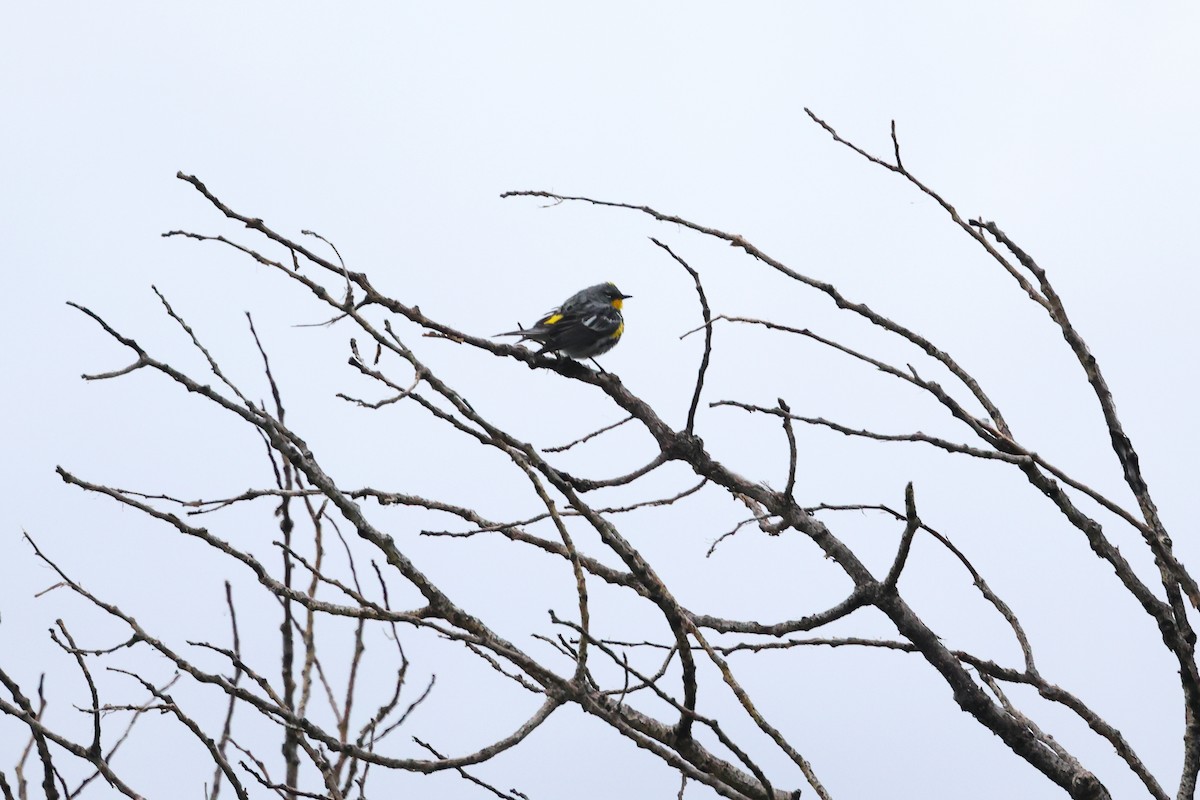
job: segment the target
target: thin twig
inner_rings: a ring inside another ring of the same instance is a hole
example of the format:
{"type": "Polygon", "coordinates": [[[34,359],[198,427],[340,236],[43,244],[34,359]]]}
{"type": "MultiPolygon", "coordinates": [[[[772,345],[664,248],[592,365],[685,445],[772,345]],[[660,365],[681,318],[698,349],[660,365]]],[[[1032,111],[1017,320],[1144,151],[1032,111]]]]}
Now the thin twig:
{"type": "Polygon", "coordinates": [[[699,404],[705,376],[710,362],[712,347],[712,320],[710,308],[700,278],[699,273],[669,247],[655,238],[651,237],[653,243],[664,250],[689,273],[694,282],[701,307],[702,315],[704,321],[705,339],[704,349],[698,370],[694,391],[687,418],[685,433],[689,435],[694,432],[695,422],[695,417],[699,404]]]}

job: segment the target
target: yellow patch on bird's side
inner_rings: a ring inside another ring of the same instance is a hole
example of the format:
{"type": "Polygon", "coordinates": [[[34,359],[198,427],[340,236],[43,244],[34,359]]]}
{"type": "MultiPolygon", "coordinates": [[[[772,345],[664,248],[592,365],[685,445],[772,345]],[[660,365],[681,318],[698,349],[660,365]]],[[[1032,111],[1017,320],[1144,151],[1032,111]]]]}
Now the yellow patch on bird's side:
{"type": "Polygon", "coordinates": [[[542,324],[548,325],[552,325],[562,320],[563,316],[562,314],[558,314],[556,313],[547,318],[542,324]]]}
{"type": "Polygon", "coordinates": [[[623,332],[624,328],[624,323],[622,322],[615,331],[611,334],[611,338],[615,339],[620,338],[623,332]]]}
{"type": "Polygon", "coordinates": [[[612,306],[618,310],[621,310],[623,306],[623,298],[617,298],[612,301],[612,306]]]}

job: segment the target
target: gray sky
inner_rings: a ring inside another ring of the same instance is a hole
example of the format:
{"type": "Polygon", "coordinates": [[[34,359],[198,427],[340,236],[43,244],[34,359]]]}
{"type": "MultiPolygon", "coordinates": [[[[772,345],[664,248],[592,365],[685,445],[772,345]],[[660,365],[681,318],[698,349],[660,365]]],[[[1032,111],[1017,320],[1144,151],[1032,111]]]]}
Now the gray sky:
{"type": "MultiPolygon", "coordinates": [[[[1104,370],[1182,560],[1200,565],[1189,512],[1195,496],[1195,228],[1200,180],[1200,13],[1194,4],[1062,3],[971,4],[605,4],[603,14],[570,4],[124,4],[12,4],[0,13],[0,238],[6,263],[0,474],[7,490],[0,518],[0,653],[19,653],[23,682],[50,671],[52,691],[79,692],[78,677],[44,632],[61,615],[95,647],[121,634],[61,592],[31,599],[54,580],[19,537],[26,529],[79,580],[178,641],[226,636],[220,582],[233,568],[125,510],[62,485],[53,466],[128,489],[213,497],[270,482],[257,440],[221,414],[148,374],[86,385],[77,376],[125,366],[128,357],[64,301],[82,302],[162,356],[202,369],[149,290],[156,284],[239,380],[264,395],[242,312],[251,311],[279,372],[293,424],[340,480],[474,504],[496,519],[522,517],[535,501],[494,476],[500,464],[408,408],[367,414],[333,396],[372,393],[345,365],[347,330],[292,327],[328,316],[305,295],[231,252],[158,235],[173,228],[239,234],[174,173],[194,173],[230,205],[284,231],[318,230],[382,289],[467,332],[489,334],[530,320],[580,287],[611,278],[628,293],[626,338],[602,363],[681,426],[701,342],[677,337],[699,322],[690,280],[645,237],[659,236],[702,273],[715,310],[806,326],[900,364],[917,357],[732,249],[627,212],[499,198],[506,189],[539,189],[641,204],[744,235],[769,253],[935,339],[977,374],[1028,444],[1095,487],[1127,501],[1094,401],[1058,333],[927,197],[834,143],[803,114],[806,105],[859,145],[888,156],[888,122],[896,120],[906,166],[969,216],[995,220],[1048,269],[1104,370]],[[428,450],[470,461],[455,470],[419,460],[428,450]]],[[[801,429],[801,502],[902,502],[904,482],[915,480],[923,519],[951,536],[1027,623],[1047,677],[1080,694],[1121,730],[1168,786],[1176,779],[1181,731],[1177,682],[1151,625],[1070,530],[1014,475],[911,445],[879,446],[801,429]]],[[[947,690],[916,657],[834,650],[735,662],[762,706],[810,760],[835,797],[897,796],[1056,797],[1060,794],[954,706],[947,690]]],[[[691,608],[761,621],[802,616],[844,597],[846,582],[806,541],[769,539],[748,528],[705,560],[708,545],[740,517],[719,497],[632,523],[624,530],[691,608]]],[[[812,345],[721,327],[707,397],[770,404],[783,395],[797,412],[891,432],[961,433],[922,397],[812,345]]],[[[564,570],[500,543],[416,539],[428,519],[381,514],[414,557],[469,607],[490,612],[514,639],[549,630],[544,609],[573,610],[572,586],[564,570]],[[496,566],[530,571],[515,593],[496,566]]],[[[534,797],[674,796],[678,780],[606,729],[571,712],[481,774],[534,797]],[[622,768],[584,767],[597,752],[622,768]],[[572,783],[582,767],[592,788],[572,783]]],[[[422,356],[515,433],[541,446],[565,442],[620,416],[582,389],[438,341],[414,340],[422,356]]],[[[409,651],[422,677],[436,671],[440,689],[410,730],[457,754],[513,727],[532,709],[490,673],[427,641],[409,651]],[[455,716],[457,702],[498,692],[506,699],[483,718],[455,716]]],[[[1017,664],[1012,640],[945,554],[919,540],[902,589],[947,642],[1017,664]]],[[[753,479],[783,485],[787,455],[777,424],[728,409],[702,409],[698,429],[714,454],[753,479]]],[[[210,770],[180,766],[201,756],[164,721],[147,721],[136,785],[153,797],[198,791],[210,770]]],[[[1131,774],[1080,724],[1014,691],[1119,797],[1142,796],[1131,774]]],[[[620,433],[592,451],[563,457],[564,468],[603,477],[648,460],[646,439],[620,433]]],[[[829,523],[873,565],[886,564],[899,531],[875,518],[836,518],[829,523]]],[[[413,777],[403,786],[424,796],[480,797],[455,777],[413,777]]],[[[266,514],[221,524],[265,553],[274,534],[266,514]]],[[[598,622],[613,634],[639,623],[622,617],[625,599],[598,591],[598,622]]],[[[836,635],[889,635],[878,618],[841,622],[836,635]]],[[[0,719],[0,753],[8,760],[23,732],[0,719]]],[[[679,470],[655,479],[664,493],[689,485],[679,470]]],[[[1146,571],[1135,536],[1116,541],[1146,571]]],[[[274,615],[242,620],[270,636],[274,615]]],[[[256,589],[238,573],[248,610],[256,589]]]]}

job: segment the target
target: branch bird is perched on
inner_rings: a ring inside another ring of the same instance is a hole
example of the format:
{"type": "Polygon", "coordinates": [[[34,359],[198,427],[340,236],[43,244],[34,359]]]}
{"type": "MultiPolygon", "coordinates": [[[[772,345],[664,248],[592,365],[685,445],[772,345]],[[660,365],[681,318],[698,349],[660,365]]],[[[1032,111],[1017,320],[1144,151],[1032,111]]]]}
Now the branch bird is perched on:
{"type": "MultiPolygon", "coordinates": [[[[591,359],[608,351],[617,344],[624,330],[624,323],[621,311],[624,300],[632,297],[622,293],[612,282],[606,282],[583,289],[570,297],[559,306],[542,317],[532,327],[498,334],[496,336],[519,336],[521,341],[532,340],[540,344],[539,354],[553,352],[575,359],[591,359]]],[[[593,360],[598,369],[604,370],[593,360]]]]}

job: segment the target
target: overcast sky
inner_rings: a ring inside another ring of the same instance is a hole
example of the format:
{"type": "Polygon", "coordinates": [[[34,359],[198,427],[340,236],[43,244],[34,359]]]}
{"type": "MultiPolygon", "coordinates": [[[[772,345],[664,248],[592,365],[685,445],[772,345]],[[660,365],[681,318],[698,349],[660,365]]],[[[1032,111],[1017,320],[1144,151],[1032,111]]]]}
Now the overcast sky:
{"type": "MultiPolygon", "coordinates": [[[[1093,398],[1057,331],[928,197],[836,144],[803,113],[807,106],[856,143],[886,157],[895,119],[906,166],[970,217],[994,219],[1047,269],[1101,364],[1182,560],[1200,565],[1192,511],[1196,482],[1196,221],[1200,212],[1200,11],[1194,3],[834,3],[84,4],[9,3],[0,13],[0,239],[5,269],[0,437],[0,660],[30,688],[48,670],[53,691],[79,693],[78,677],[44,633],[57,616],[77,624],[89,647],[115,643],[121,633],[62,592],[32,599],[54,581],[20,537],[26,529],[79,580],[178,642],[227,635],[220,581],[234,568],[128,512],[62,484],[53,467],[133,490],[213,497],[271,483],[257,440],[221,414],[148,374],[88,385],[78,375],[124,367],[129,357],[65,301],[84,303],[161,355],[202,372],[149,288],[155,284],[256,397],[265,394],[243,312],[251,311],[277,366],[293,423],[339,480],[469,503],[502,520],[528,514],[536,498],[508,495],[491,462],[411,409],[367,414],[333,397],[373,392],[345,366],[347,329],[294,327],[328,317],[308,296],[232,252],[158,235],[175,228],[242,236],[174,174],[194,173],[231,206],[291,234],[314,228],[381,289],[464,331],[486,335],[529,321],[582,286],[613,279],[627,294],[625,339],[602,363],[681,426],[701,342],[677,337],[699,321],[688,277],[646,239],[655,234],[702,272],[715,312],[764,317],[827,334],[903,364],[912,354],[729,247],[628,212],[498,197],[509,189],[538,189],[641,204],[745,236],[775,257],[931,337],[977,374],[1031,448],[1129,504],[1093,398]],[[473,461],[450,470],[427,460],[429,451],[473,461]]],[[[915,481],[923,519],[950,535],[1025,620],[1047,677],[1082,696],[1118,727],[1169,788],[1177,778],[1182,725],[1177,682],[1152,626],[1085,546],[1017,476],[910,445],[879,446],[803,429],[797,494],[803,503],[902,502],[904,482],[915,481]]],[[[734,664],[835,796],[1057,797],[1061,794],[967,717],[917,657],[837,649],[734,664]]],[[[811,614],[844,596],[847,582],[810,545],[745,530],[706,560],[707,547],[739,519],[727,502],[705,503],[625,529],[689,608],[762,621],[811,614]]],[[[934,406],[877,374],[801,342],[723,327],[707,396],[769,405],[782,395],[797,412],[900,434],[919,429],[964,438],[934,406]]],[[[571,714],[483,773],[532,797],[674,797],[678,779],[600,725],[571,714]],[[573,783],[593,754],[622,769],[586,768],[590,789],[573,783]]],[[[592,394],[445,342],[413,339],[423,358],[516,434],[540,446],[559,444],[620,417],[592,394]]],[[[415,538],[421,524],[386,515],[398,540],[468,608],[495,613],[506,636],[548,632],[545,608],[572,611],[571,584],[559,570],[514,589],[497,568],[547,570],[514,547],[415,538]]],[[[945,641],[1017,665],[1012,639],[942,551],[919,541],[902,589],[945,641]]],[[[455,716],[458,700],[508,688],[414,646],[415,667],[442,687],[410,728],[458,754],[512,728],[530,711],[522,695],[484,719],[455,716]]],[[[777,424],[728,409],[701,409],[699,431],[714,454],[751,478],[783,486],[787,455],[777,424]]],[[[151,721],[136,784],[150,796],[195,796],[211,772],[178,764],[203,759],[166,721],[151,721]]],[[[1129,771],[1083,725],[1016,693],[1120,797],[1144,796],[1129,771]]],[[[600,478],[648,461],[646,439],[623,435],[562,463],[600,478]]],[[[875,518],[835,520],[847,541],[884,565],[898,531],[875,518]]],[[[403,784],[418,796],[481,797],[480,790],[444,774],[403,784]]],[[[0,719],[0,769],[9,770],[24,731],[0,719]]],[[[877,618],[843,622],[837,635],[890,635],[877,618]]],[[[1116,543],[1146,571],[1136,536],[1119,533],[1116,543]]],[[[265,512],[252,523],[264,553],[273,534],[265,512]]],[[[243,621],[269,637],[279,622],[270,614],[243,621]]],[[[655,484],[665,493],[688,485],[681,470],[655,484]]],[[[621,632],[620,600],[599,623],[621,632]]],[[[63,699],[59,719],[79,724],[63,699]]]]}

